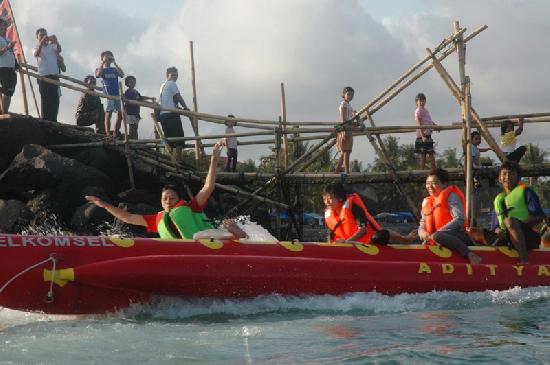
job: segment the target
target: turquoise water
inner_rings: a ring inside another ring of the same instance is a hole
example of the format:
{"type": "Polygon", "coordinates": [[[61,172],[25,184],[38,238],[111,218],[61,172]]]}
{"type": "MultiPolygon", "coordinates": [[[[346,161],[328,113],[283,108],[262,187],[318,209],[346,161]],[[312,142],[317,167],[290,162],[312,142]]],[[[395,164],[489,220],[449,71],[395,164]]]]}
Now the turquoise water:
{"type": "Polygon", "coordinates": [[[0,310],[0,364],[341,364],[460,364],[479,363],[496,364],[550,364],[550,287],[468,293],[444,292],[411,295],[407,294],[390,297],[375,293],[361,293],[337,296],[284,297],[275,295],[246,300],[188,300],[169,298],[156,298],[152,303],[138,305],[118,313],[98,317],[52,316],[19,312],[6,309],[0,310]]]}

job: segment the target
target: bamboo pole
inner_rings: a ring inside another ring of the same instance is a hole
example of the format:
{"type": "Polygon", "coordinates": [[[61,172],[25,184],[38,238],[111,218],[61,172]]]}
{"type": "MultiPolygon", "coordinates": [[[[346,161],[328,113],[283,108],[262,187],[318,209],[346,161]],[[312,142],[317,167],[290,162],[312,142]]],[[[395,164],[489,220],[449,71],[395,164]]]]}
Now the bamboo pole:
{"type": "MultiPolygon", "coordinates": [[[[472,156],[470,132],[471,128],[470,121],[470,96],[469,79],[466,75],[465,66],[466,61],[465,58],[466,46],[463,40],[463,36],[458,34],[460,30],[459,21],[454,21],[454,31],[457,36],[455,40],[455,46],[458,57],[458,62],[459,76],[461,88],[461,94],[460,105],[462,113],[463,129],[462,138],[463,154],[465,157],[465,177],[466,203],[465,212],[468,220],[473,223],[475,212],[473,208],[473,193],[472,156]]],[[[473,228],[473,224],[469,225],[473,228]]]]}
{"type": "MultiPolygon", "coordinates": [[[[374,104],[380,100],[385,96],[393,89],[409,76],[421,66],[430,60],[430,57],[426,57],[419,61],[414,65],[410,68],[400,77],[389,86],[381,92],[378,96],[357,112],[360,115],[364,113],[373,114],[372,110],[368,111],[374,104]]],[[[452,36],[445,39],[435,49],[436,53],[444,49],[448,45],[453,42],[457,35],[453,34],[452,36]]],[[[467,29],[463,29],[459,34],[463,34],[467,29]]]]}
{"type": "MultiPolygon", "coordinates": [[[[455,20],[454,25],[454,31],[457,36],[455,39],[455,48],[457,53],[458,59],[459,78],[461,86],[461,93],[464,97],[465,77],[465,45],[463,41],[463,37],[458,35],[460,29],[459,22],[455,20]]],[[[466,156],[468,147],[467,142],[469,138],[467,133],[466,126],[466,116],[462,113],[462,123],[463,127],[462,132],[462,139],[463,155],[466,156]]],[[[465,111],[464,102],[461,102],[461,109],[464,114],[465,111]]]]}
{"type": "MultiPolygon", "coordinates": [[[[257,200],[257,201],[270,204],[274,206],[278,206],[284,209],[288,209],[288,205],[278,202],[277,202],[263,196],[245,191],[245,190],[232,187],[218,183],[216,183],[215,186],[220,189],[234,194],[238,196],[242,196],[257,200]]],[[[175,166],[171,166],[164,164],[158,164],[154,159],[134,153],[134,157],[138,158],[151,164],[156,164],[160,165],[164,169],[173,173],[174,176],[179,177],[185,179],[189,179],[194,180],[200,182],[204,182],[202,177],[197,175],[190,172],[183,171],[179,171],[175,166]]]]}
{"type": "MultiPolygon", "coordinates": [[[[41,117],[37,102],[36,97],[33,86],[29,75],[28,77],[29,85],[31,90],[35,106],[37,113],[38,116],[41,117]]],[[[11,6],[12,5],[8,3],[9,12],[11,17],[12,22],[14,26],[16,32],[19,37],[19,34],[19,33],[15,17],[13,13],[11,6]]],[[[21,55],[25,64],[26,64],[26,58],[22,45],[21,39],[19,38],[20,46],[22,54],[21,55]]],[[[27,105],[25,109],[25,114],[28,115],[28,105],[26,97],[26,91],[24,96],[25,100],[23,103],[27,105]]],[[[22,76],[21,72],[22,72],[23,67],[19,67],[20,75],[22,76]]],[[[22,83],[23,85],[24,83],[24,77],[21,77],[22,83]]]]}
{"type": "MultiPolygon", "coordinates": [[[[88,87],[87,84],[80,80],[67,75],[60,74],[59,77],[60,79],[64,79],[66,80],[85,87],[88,87]]],[[[37,67],[29,64],[27,63],[22,64],[28,69],[33,71],[35,72],[39,71],[37,67]]],[[[104,89],[100,86],[93,86],[94,91],[95,90],[101,91],[104,89]]]]}
{"type": "MultiPolygon", "coordinates": [[[[130,155],[128,144],[128,130],[126,116],[126,112],[124,104],[124,97],[122,84],[119,80],[119,96],[118,94],[119,99],[122,117],[123,127],[124,125],[124,150],[126,158],[128,169],[129,179],[131,188],[134,189],[136,188],[133,170],[132,161],[130,155]]],[[[116,131],[115,132],[115,139],[116,137],[116,131]]]]}
{"type": "Polygon", "coordinates": [[[465,176],[466,180],[466,211],[470,227],[474,227],[477,220],[476,202],[474,198],[473,169],[473,161],[471,143],[472,145],[471,134],[471,119],[470,115],[471,97],[469,77],[465,77],[464,92],[464,101],[463,106],[464,110],[463,112],[465,119],[467,141],[466,160],[466,172],[465,176]]]}
{"type": "Polygon", "coordinates": [[[21,82],[21,88],[23,103],[24,108],[24,112],[26,116],[29,116],[29,112],[28,105],[26,89],[24,74],[23,73],[20,66],[18,71],[21,82]]]}
{"type": "MultiPolygon", "coordinates": [[[[417,126],[377,126],[375,127],[365,127],[360,131],[354,131],[354,136],[361,136],[369,134],[395,134],[416,132],[417,126]]],[[[228,136],[224,134],[217,135],[206,135],[199,137],[178,137],[170,138],[171,142],[180,141],[190,141],[196,138],[200,138],[204,140],[213,139],[219,139],[228,136]]],[[[167,140],[163,137],[156,139],[149,139],[131,140],[127,143],[131,145],[150,144],[166,144],[167,140]]],[[[458,130],[463,128],[462,122],[452,122],[452,125],[440,125],[430,127],[434,130],[441,131],[458,130]]],[[[52,148],[63,148],[104,145],[109,142],[88,143],[48,145],[52,148]]],[[[288,139],[289,144],[300,141],[321,140],[326,138],[328,134],[317,135],[305,137],[292,137],[288,139]]],[[[264,139],[266,140],[238,141],[238,145],[271,144],[276,144],[276,139],[264,139]]],[[[503,121],[494,120],[493,117],[481,118],[486,121],[485,123],[487,127],[499,127],[503,121]]],[[[525,119],[524,123],[532,124],[537,123],[550,123],[550,117],[546,118],[530,119],[525,119]]],[[[237,136],[254,136],[271,135],[273,132],[267,133],[255,133],[237,134],[237,136]]],[[[203,143],[203,147],[212,147],[214,144],[203,143]]],[[[523,116],[521,115],[510,115],[511,118],[518,118],[523,116]]],[[[291,130],[287,130],[286,134],[295,133],[291,130]]],[[[160,128],[157,123],[155,130],[160,128]]],[[[125,102],[130,102],[130,99],[125,102]]],[[[117,144],[117,141],[112,142],[117,144]]]]}
{"type": "Polygon", "coordinates": [[[285,169],[288,168],[289,159],[288,152],[289,154],[288,147],[288,140],[286,132],[286,126],[287,122],[286,113],[286,100],[284,84],[282,81],[280,85],[281,89],[281,125],[283,133],[283,141],[284,161],[284,165],[285,169]]]}
{"type": "MultiPolygon", "coordinates": [[[[504,161],[505,157],[502,151],[499,146],[493,138],[485,124],[480,120],[479,116],[473,107],[471,107],[470,110],[472,116],[476,122],[479,129],[480,133],[485,140],[489,145],[500,160],[500,161],[504,161]]],[[[462,96],[458,87],[452,78],[441,64],[433,54],[429,48],[426,48],[427,52],[432,55],[432,63],[439,74],[459,103],[461,102],[462,96]]]]}
{"type": "MultiPolygon", "coordinates": [[[[193,111],[198,112],[197,96],[196,87],[196,78],[194,58],[193,45],[193,41],[189,41],[190,49],[191,69],[192,77],[192,81],[193,103],[193,111]]],[[[201,153],[201,151],[204,156],[204,149],[200,147],[201,142],[198,138],[195,142],[195,162],[198,170],[199,166],[201,153]]],[[[198,123],[198,119],[194,116],[190,118],[191,123],[195,136],[199,136],[198,123]]]]}
{"type": "MultiPolygon", "coordinates": [[[[369,113],[372,115],[379,110],[396,96],[426,73],[433,68],[433,63],[425,67],[416,75],[407,80],[406,82],[395,91],[379,101],[377,105],[372,104],[372,107],[368,108],[369,113]]],[[[464,39],[464,42],[467,42],[472,39],[476,36],[483,31],[487,29],[486,24],[469,35],[464,39]]],[[[455,52],[455,48],[451,48],[443,52],[441,56],[437,58],[440,62],[454,52],[455,52]]],[[[366,117],[362,117],[361,120],[367,119],[366,117]]]]}

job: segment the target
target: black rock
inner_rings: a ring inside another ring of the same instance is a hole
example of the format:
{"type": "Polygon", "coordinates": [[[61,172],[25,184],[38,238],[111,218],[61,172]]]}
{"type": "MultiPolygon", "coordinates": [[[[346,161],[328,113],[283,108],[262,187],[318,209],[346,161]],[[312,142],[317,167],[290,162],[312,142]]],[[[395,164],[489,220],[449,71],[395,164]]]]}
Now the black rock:
{"type": "Polygon", "coordinates": [[[9,233],[18,233],[28,225],[33,215],[24,202],[13,200],[0,200],[0,232],[9,233]]]}

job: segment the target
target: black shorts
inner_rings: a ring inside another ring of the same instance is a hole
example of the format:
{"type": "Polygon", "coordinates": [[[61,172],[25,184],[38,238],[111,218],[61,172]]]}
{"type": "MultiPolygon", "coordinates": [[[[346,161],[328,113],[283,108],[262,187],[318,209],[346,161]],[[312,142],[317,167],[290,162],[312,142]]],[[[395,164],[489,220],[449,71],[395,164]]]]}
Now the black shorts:
{"type": "Polygon", "coordinates": [[[9,96],[13,96],[17,82],[17,76],[14,68],[6,67],[0,67],[0,92],[5,95],[9,96]]]}
{"type": "Polygon", "coordinates": [[[427,141],[425,142],[422,141],[422,138],[417,138],[415,142],[415,153],[421,154],[422,153],[434,153],[434,143],[431,137],[432,136],[427,136],[427,141]]]}
{"type": "Polygon", "coordinates": [[[170,137],[184,137],[184,133],[181,119],[179,114],[175,113],[164,113],[159,115],[159,121],[161,124],[165,137],[169,138],[170,137]]]}

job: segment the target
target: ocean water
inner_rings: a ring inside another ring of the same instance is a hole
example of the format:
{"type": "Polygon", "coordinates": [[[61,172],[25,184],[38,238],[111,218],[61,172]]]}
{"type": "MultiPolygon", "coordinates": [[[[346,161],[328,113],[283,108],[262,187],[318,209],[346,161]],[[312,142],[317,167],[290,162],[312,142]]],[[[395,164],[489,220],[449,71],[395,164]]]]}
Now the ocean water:
{"type": "Polygon", "coordinates": [[[340,296],[286,297],[275,295],[243,300],[190,300],[160,297],[147,304],[136,305],[120,312],[101,316],[52,316],[26,313],[4,309],[0,310],[0,364],[469,364],[474,363],[497,364],[550,364],[550,287],[533,288],[469,293],[441,292],[387,296],[376,293],[356,293],[340,296]]]}

